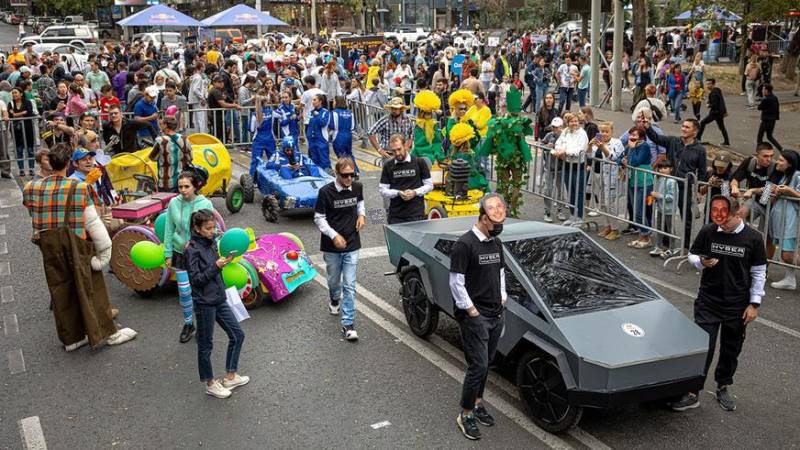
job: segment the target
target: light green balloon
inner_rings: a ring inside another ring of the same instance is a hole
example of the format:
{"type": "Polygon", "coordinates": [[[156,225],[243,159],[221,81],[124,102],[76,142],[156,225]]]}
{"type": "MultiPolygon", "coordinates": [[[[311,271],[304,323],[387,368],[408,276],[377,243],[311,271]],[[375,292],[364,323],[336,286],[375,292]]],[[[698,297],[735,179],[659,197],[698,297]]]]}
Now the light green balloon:
{"type": "Polygon", "coordinates": [[[247,270],[241,265],[237,263],[230,263],[222,268],[222,275],[223,281],[226,287],[235,287],[238,289],[244,288],[247,284],[249,278],[247,270]]]}
{"type": "Polygon", "coordinates": [[[157,217],[154,223],[154,231],[156,235],[160,242],[165,242],[165,230],[167,219],[167,214],[168,213],[164,212],[157,217]]]}
{"type": "Polygon", "coordinates": [[[162,266],[165,262],[164,248],[161,246],[151,241],[140,241],[131,248],[130,256],[133,263],[138,267],[144,270],[151,270],[162,266]]]}

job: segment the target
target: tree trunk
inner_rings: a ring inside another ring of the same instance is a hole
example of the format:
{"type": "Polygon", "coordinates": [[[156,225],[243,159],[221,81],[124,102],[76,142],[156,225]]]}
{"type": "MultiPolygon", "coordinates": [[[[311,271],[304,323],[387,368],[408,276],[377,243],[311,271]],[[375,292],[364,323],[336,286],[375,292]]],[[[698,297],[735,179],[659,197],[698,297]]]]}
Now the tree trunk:
{"type": "Polygon", "coordinates": [[[468,30],[469,6],[469,0],[462,0],[461,27],[459,27],[463,30],[468,30]]]}
{"type": "Polygon", "coordinates": [[[787,50],[780,68],[781,73],[785,75],[788,80],[794,80],[796,76],[794,69],[796,65],[797,60],[800,55],[800,32],[796,32],[787,50]]]}
{"type": "Polygon", "coordinates": [[[646,0],[633,0],[632,4],[633,46],[634,53],[633,58],[638,54],[638,50],[645,47],[646,41],[647,11],[647,4],[646,0]]]}
{"type": "MultiPolygon", "coordinates": [[[[749,39],[748,32],[747,21],[742,19],[740,29],[740,33],[742,36],[742,47],[740,51],[740,56],[738,72],[740,76],[744,76],[745,69],[748,62],[746,57],[747,53],[747,49],[745,46],[749,39]]],[[[744,5],[743,16],[748,17],[751,11],[751,1],[746,1],[744,5]]]]}

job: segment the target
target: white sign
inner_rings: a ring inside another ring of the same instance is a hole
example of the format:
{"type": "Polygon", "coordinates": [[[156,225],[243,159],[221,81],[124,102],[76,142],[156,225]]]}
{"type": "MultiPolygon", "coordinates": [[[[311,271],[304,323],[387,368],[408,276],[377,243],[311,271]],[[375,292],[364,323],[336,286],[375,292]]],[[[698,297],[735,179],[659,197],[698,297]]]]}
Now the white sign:
{"type": "Polygon", "coordinates": [[[645,335],[645,331],[637,325],[632,323],[625,323],[621,325],[623,331],[631,336],[636,337],[642,337],[645,335]]]}
{"type": "Polygon", "coordinates": [[[488,38],[487,43],[489,47],[495,47],[499,46],[500,42],[500,38],[496,36],[491,36],[489,37],[488,38]]]}

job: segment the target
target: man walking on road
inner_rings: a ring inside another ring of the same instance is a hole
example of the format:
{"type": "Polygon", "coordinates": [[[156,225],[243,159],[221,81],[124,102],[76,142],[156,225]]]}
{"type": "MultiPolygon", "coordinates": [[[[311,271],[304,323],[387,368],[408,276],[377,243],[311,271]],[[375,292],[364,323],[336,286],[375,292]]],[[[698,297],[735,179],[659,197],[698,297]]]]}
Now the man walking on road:
{"type": "Polygon", "coordinates": [[[764,135],[766,134],[767,140],[773,144],[774,148],[781,152],[783,148],[773,135],[776,123],[780,118],[780,104],[778,99],[773,92],[773,86],[768,83],[763,86],[764,97],[757,107],[761,112],[761,121],[757,136],[757,144],[763,142],[764,135]]]}
{"type": "Polygon", "coordinates": [[[700,123],[699,131],[697,134],[697,140],[702,142],[702,136],[706,126],[712,122],[716,122],[723,137],[723,141],[721,145],[726,146],[730,145],[729,137],[725,126],[724,119],[727,115],[727,111],[725,101],[721,89],[716,86],[716,82],[714,78],[710,78],[706,80],[706,89],[709,93],[708,98],[708,105],[709,111],[706,117],[700,123]]]}
{"type": "Polygon", "coordinates": [[[86,184],[78,180],[67,178],[66,173],[71,157],[71,147],[66,144],[58,144],[49,151],[48,158],[53,174],[49,177],[26,184],[23,193],[23,203],[31,214],[33,230],[32,242],[39,247],[42,254],[45,275],[51,298],[50,307],[53,312],[59,338],[68,353],[88,344],[94,347],[106,340],[108,345],[118,345],[134,338],[137,332],[129,328],[118,330],[113,320],[113,313],[109,301],[102,270],[109,262],[111,255],[111,240],[95,207],[92,192],[86,184]]]}
{"type": "Polygon", "coordinates": [[[404,138],[400,135],[393,135],[390,139],[390,149],[394,154],[394,159],[383,165],[379,187],[379,191],[382,197],[390,200],[388,218],[388,224],[400,223],[423,220],[425,211],[424,196],[433,189],[430,170],[425,160],[412,156],[404,145],[404,138]]]}
{"type": "MultiPolygon", "coordinates": [[[[688,258],[693,265],[702,272],[699,291],[694,304],[694,321],[709,334],[709,349],[703,374],[707,374],[714,356],[718,334],[720,338],[720,350],[714,378],[717,384],[716,399],[725,411],[734,411],[737,407],[728,387],[732,384],[742,346],[745,339],[746,326],[757,318],[764,291],[767,263],[763,239],[760,233],[747,225],[736,213],[738,208],[736,201],[723,196],[715,196],[710,203],[712,221],[701,229],[692,245],[688,258]]],[[[690,392],[671,405],[674,411],[685,411],[699,406],[698,392],[690,392]]]]}
{"type": "Polygon", "coordinates": [[[504,306],[507,298],[503,262],[503,245],[497,237],[502,231],[507,209],[504,199],[499,194],[491,193],[483,197],[480,202],[478,222],[454,244],[450,255],[451,261],[449,284],[455,303],[455,317],[459,324],[467,367],[463,384],[461,400],[462,411],[456,418],[457,425],[466,438],[473,440],[481,439],[481,434],[477,423],[487,426],[494,426],[494,421],[482,401],[490,364],[493,359],[504,324],[504,306]]]}
{"type": "Polygon", "coordinates": [[[320,189],[315,209],[314,221],[321,233],[321,248],[326,266],[327,278],[330,299],[329,310],[332,315],[339,315],[341,306],[341,333],[344,338],[350,341],[358,340],[358,335],[353,325],[355,310],[356,278],[357,267],[361,243],[359,234],[365,223],[365,210],[362,184],[354,181],[355,173],[355,163],[347,156],[338,159],[335,165],[336,180],[320,189]]]}

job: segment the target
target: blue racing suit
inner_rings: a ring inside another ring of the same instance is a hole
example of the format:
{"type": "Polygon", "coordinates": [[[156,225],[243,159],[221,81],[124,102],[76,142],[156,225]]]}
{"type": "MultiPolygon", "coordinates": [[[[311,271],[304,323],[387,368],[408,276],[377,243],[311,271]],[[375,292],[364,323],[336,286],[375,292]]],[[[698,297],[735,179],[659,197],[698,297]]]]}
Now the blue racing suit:
{"type": "Polygon", "coordinates": [[[308,152],[309,156],[319,168],[328,169],[332,166],[329,157],[329,132],[328,127],[330,119],[330,114],[327,109],[321,107],[311,111],[311,118],[306,130],[306,136],[308,144],[308,152]]]}
{"type": "Polygon", "coordinates": [[[292,104],[282,104],[277,108],[277,112],[280,116],[280,138],[290,136],[293,138],[295,150],[299,152],[299,125],[298,114],[294,105],[292,104]]]}
{"type": "Polygon", "coordinates": [[[258,164],[262,159],[262,154],[266,153],[264,160],[270,159],[276,152],[276,141],[274,133],[274,124],[279,118],[279,114],[270,107],[262,107],[263,117],[261,124],[257,123],[257,116],[255,112],[251,113],[250,128],[251,133],[255,133],[252,144],[250,175],[255,177],[256,169],[258,164]]]}
{"type": "Polygon", "coordinates": [[[283,152],[277,152],[272,155],[266,164],[266,169],[277,170],[283,179],[290,179],[302,176],[319,176],[319,170],[309,158],[298,151],[294,151],[294,162],[300,166],[298,169],[292,169],[289,167],[290,163],[289,157],[283,152]]]}
{"type": "MultiPolygon", "coordinates": [[[[352,151],[353,133],[355,126],[352,111],[344,108],[337,108],[329,115],[331,116],[329,126],[331,133],[331,138],[334,152],[338,158],[344,156],[350,158],[355,162],[352,151]]],[[[356,165],[356,173],[358,173],[358,168],[356,165]]]]}

